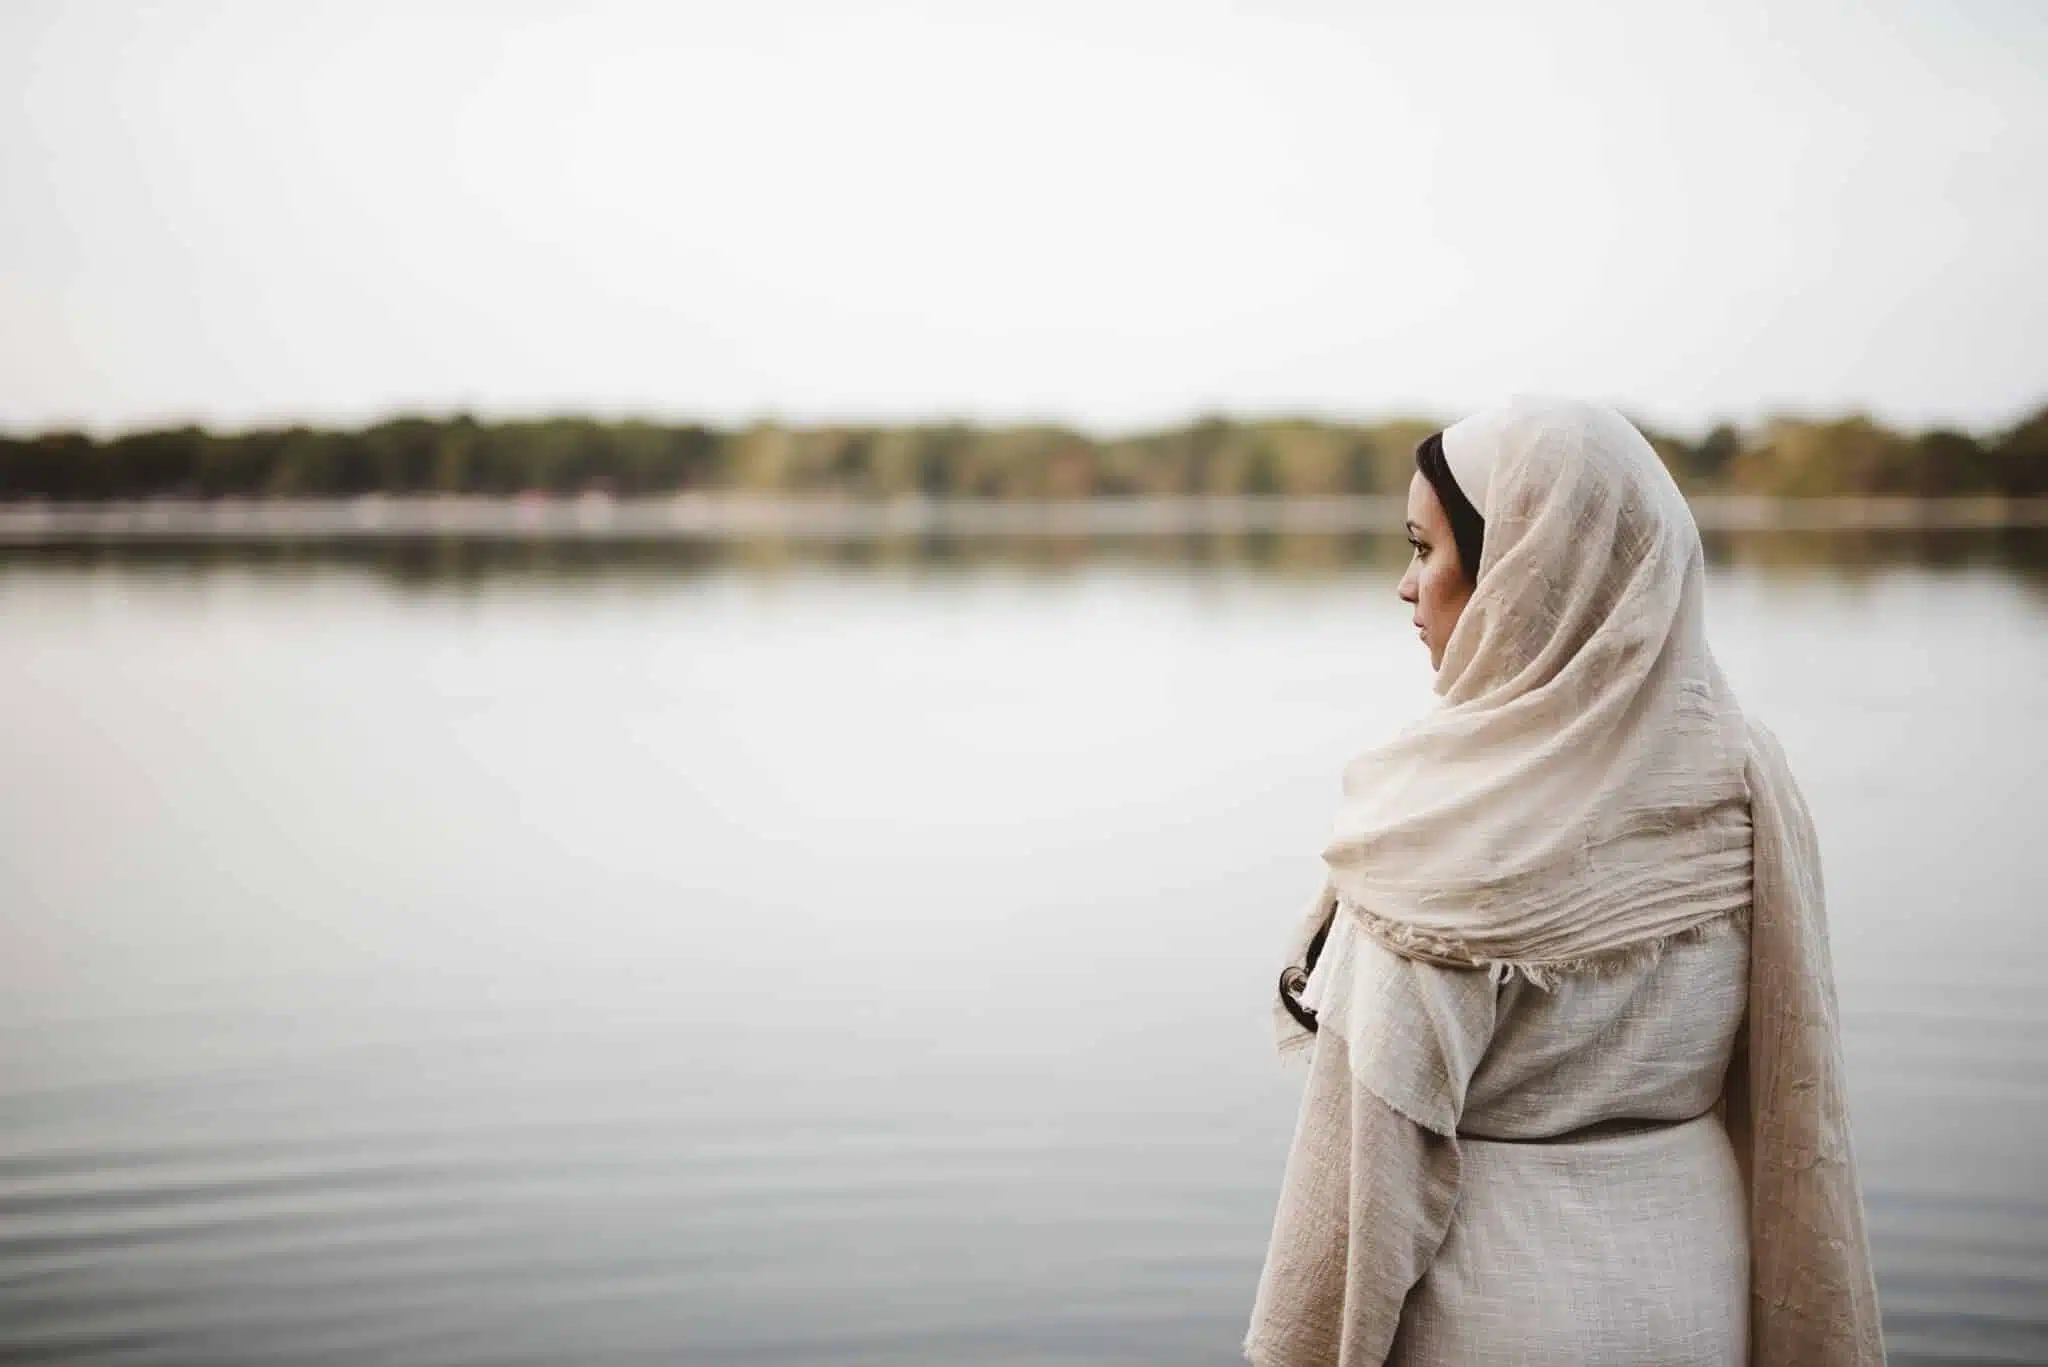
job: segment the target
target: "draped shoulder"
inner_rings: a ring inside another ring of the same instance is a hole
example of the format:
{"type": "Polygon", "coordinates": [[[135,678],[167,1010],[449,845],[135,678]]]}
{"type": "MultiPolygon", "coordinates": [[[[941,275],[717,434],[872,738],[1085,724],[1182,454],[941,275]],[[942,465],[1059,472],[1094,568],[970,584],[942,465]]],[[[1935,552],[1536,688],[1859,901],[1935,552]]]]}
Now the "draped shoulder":
{"type": "Polygon", "coordinates": [[[1496,1024],[1497,987],[1483,970],[1445,968],[1399,955],[1359,929],[1355,916],[1340,902],[1322,954],[1302,998],[1317,1014],[1320,1032],[1343,1042],[1354,1080],[1399,1114],[1439,1136],[1454,1136],[1463,1115],[1468,1087],[1487,1051],[1496,1024]]]}

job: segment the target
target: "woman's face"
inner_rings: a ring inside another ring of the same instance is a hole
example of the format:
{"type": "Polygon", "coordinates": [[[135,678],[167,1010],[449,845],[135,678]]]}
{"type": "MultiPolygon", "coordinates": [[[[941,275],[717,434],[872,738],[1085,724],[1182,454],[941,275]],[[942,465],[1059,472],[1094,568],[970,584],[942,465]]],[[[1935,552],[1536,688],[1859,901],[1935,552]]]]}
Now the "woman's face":
{"type": "Polygon", "coordinates": [[[1418,471],[1412,478],[1407,501],[1407,533],[1414,553],[1397,590],[1401,599],[1413,607],[1413,620],[1430,655],[1432,668],[1439,668],[1446,644],[1472,592],[1472,583],[1462,565],[1447,517],[1431,483],[1418,471]]]}

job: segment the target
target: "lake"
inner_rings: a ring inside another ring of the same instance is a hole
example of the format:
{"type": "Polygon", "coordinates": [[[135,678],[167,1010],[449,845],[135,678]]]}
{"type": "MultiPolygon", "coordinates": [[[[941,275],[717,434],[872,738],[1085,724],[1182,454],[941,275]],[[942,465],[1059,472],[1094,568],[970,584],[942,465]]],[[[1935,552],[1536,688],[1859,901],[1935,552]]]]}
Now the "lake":
{"type": "MultiPolygon", "coordinates": [[[[1300,1085],[1272,1059],[1267,1011],[1283,933],[1310,893],[1343,759],[1429,705],[1427,661],[1392,590],[1404,548],[1393,538],[725,547],[635,553],[434,543],[353,554],[13,548],[0,561],[0,1363],[1230,1364],[1237,1361],[1300,1085]]],[[[1784,740],[1824,843],[1855,1125],[1894,1363],[2048,1362],[2048,862],[2041,849],[2048,585],[2042,532],[1942,536],[1715,537],[1709,628],[1727,673],[1784,740]]]]}

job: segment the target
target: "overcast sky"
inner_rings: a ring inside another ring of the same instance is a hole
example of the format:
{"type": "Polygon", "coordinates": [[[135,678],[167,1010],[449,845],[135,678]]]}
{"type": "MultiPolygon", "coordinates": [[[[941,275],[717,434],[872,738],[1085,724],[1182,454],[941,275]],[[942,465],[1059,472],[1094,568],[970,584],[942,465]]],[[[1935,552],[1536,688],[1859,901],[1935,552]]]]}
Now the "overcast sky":
{"type": "Polygon", "coordinates": [[[0,34],[0,428],[363,419],[398,411],[579,412],[701,418],[1056,418],[1108,431],[1211,411],[1451,414],[1514,388],[1591,393],[1678,427],[1787,409],[1995,427],[2048,398],[2048,6],[2034,0],[1670,5],[1214,4],[1193,0],[625,3],[4,0],[0,34]]]}

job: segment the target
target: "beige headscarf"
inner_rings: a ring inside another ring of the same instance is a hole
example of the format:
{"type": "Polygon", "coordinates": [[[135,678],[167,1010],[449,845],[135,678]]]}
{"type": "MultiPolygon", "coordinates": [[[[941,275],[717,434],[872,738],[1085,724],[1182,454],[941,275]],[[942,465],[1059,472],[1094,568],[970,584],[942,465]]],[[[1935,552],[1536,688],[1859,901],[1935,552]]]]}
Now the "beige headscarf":
{"type": "MultiPolygon", "coordinates": [[[[1522,974],[1539,983],[1646,954],[1731,914],[1751,917],[1750,1014],[1722,1104],[1749,1182],[1754,1364],[1882,1363],[1877,1304],[1852,1156],[1817,847],[1806,808],[1774,739],[1745,719],[1703,636],[1704,553],[1689,507],[1647,441],[1617,412],[1591,403],[1523,397],[1479,413],[1444,434],[1452,474],[1485,519],[1484,549],[1471,598],[1446,646],[1435,685],[1442,704],[1388,743],[1357,757],[1346,769],[1321,892],[1296,932],[1289,963],[1299,966],[1333,903],[1393,952],[1432,963],[1522,974]]],[[[1275,1013],[1283,1050],[1311,1038],[1283,1010],[1275,1013]]]]}

